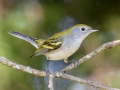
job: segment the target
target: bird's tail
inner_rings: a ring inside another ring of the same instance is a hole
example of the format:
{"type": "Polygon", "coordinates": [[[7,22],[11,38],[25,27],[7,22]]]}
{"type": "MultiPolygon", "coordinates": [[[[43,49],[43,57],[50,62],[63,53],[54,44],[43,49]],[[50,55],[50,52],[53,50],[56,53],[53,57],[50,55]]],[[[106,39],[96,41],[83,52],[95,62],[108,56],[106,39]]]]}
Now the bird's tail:
{"type": "Polygon", "coordinates": [[[32,37],[19,33],[20,32],[10,31],[12,32],[8,32],[10,35],[11,33],[11,35],[24,40],[30,43],[35,47],[38,48],[39,47],[38,44],[39,46],[38,42],[35,41],[40,39],[36,39],[32,37]]]}

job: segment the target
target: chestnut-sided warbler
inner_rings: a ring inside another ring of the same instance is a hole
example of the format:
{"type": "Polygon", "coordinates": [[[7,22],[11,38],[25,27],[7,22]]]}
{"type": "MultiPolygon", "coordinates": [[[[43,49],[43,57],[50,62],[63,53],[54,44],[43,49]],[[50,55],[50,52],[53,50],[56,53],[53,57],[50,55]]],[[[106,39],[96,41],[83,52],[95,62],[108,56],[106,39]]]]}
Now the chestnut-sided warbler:
{"type": "Polygon", "coordinates": [[[13,31],[12,31],[8,33],[14,36],[29,42],[30,43],[35,47],[37,48],[37,49],[31,57],[39,55],[45,55],[47,58],[47,60],[64,60],[65,64],[66,63],[68,62],[68,57],[69,57],[77,51],[80,46],[82,42],[90,33],[98,31],[98,30],[93,29],[89,26],[84,24],[78,24],[68,29],[58,33],[45,40],[43,39],[32,38],[32,37],[26,35],[13,31]]]}

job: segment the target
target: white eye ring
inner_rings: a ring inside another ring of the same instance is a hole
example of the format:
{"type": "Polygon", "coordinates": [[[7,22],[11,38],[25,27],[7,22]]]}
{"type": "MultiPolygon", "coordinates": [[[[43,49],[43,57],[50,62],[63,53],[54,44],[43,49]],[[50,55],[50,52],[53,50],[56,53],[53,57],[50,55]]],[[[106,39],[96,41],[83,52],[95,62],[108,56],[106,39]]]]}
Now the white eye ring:
{"type": "Polygon", "coordinates": [[[81,31],[85,31],[85,28],[83,27],[80,28],[81,31]]]}

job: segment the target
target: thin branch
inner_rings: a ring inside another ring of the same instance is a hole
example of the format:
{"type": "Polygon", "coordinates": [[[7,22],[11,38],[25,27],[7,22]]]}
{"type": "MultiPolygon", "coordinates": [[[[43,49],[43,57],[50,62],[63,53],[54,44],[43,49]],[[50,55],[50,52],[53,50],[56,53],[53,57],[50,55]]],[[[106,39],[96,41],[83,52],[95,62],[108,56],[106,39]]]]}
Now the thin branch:
{"type": "Polygon", "coordinates": [[[76,67],[85,61],[89,60],[91,58],[97,54],[105,50],[107,50],[117,46],[120,45],[120,40],[114,40],[116,41],[109,42],[104,44],[99,47],[94,51],[80,59],[76,62],[74,63],[72,63],[63,69],[62,68],[61,72],[65,72],[72,69],[76,67]]]}
{"type": "Polygon", "coordinates": [[[55,75],[51,74],[49,76],[49,83],[48,87],[50,90],[54,90],[53,84],[53,80],[54,76],[55,75]]]}
{"type": "Polygon", "coordinates": [[[105,90],[120,90],[120,89],[108,87],[109,86],[105,86],[99,83],[88,80],[87,80],[73,76],[71,75],[58,73],[61,74],[60,77],[66,79],[80,83],[89,85],[95,87],[93,88],[97,88],[105,90]]]}
{"type": "MultiPolygon", "coordinates": [[[[89,80],[87,80],[80,78],[70,75],[59,72],[54,72],[56,73],[50,72],[49,79],[49,87],[51,90],[55,90],[53,88],[53,79],[54,77],[67,79],[73,81],[80,83],[85,84],[92,86],[96,88],[99,88],[105,90],[120,90],[120,89],[112,88],[105,86],[99,83],[93,82],[89,80]]],[[[29,73],[34,75],[42,77],[40,76],[45,77],[46,77],[46,72],[44,71],[37,70],[29,67],[27,66],[21,65],[11,61],[1,56],[0,57],[0,63],[1,63],[10,67],[14,68],[14,69],[29,73]]]]}
{"type": "Polygon", "coordinates": [[[8,66],[13,68],[17,70],[18,70],[29,73],[35,75],[42,77],[40,76],[46,76],[46,72],[34,69],[28,66],[26,66],[19,64],[16,63],[11,61],[4,57],[0,56],[0,63],[1,63],[8,66]]]}

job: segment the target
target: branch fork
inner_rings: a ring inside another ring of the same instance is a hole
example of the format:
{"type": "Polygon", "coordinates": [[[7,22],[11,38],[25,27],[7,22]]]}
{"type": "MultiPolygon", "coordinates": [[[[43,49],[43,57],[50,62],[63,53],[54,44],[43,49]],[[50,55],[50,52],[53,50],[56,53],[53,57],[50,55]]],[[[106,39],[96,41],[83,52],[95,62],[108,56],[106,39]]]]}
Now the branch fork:
{"type": "MultiPolygon", "coordinates": [[[[120,45],[120,40],[114,40],[116,41],[109,42],[102,45],[95,50],[89,54],[80,59],[76,62],[75,63],[77,64],[72,63],[63,69],[59,72],[50,72],[49,75],[48,79],[49,77],[49,82],[48,87],[50,90],[54,90],[54,88],[53,79],[57,77],[58,78],[62,78],[66,79],[80,83],[89,85],[95,87],[93,88],[97,88],[105,90],[120,90],[120,89],[108,87],[109,86],[105,86],[99,83],[88,80],[87,80],[77,77],[67,74],[63,73],[70,70],[76,67],[82,63],[88,60],[97,54],[105,50],[107,50],[117,46],[120,45]]],[[[45,77],[47,76],[45,71],[42,71],[34,69],[28,66],[26,66],[19,64],[16,63],[11,61],[12,60],[9,60],[6,58],[2,56],[0,56],[0,63],[1,63],[14,69],[18,70],[31,74],[41,77],[45,77]]]]}

